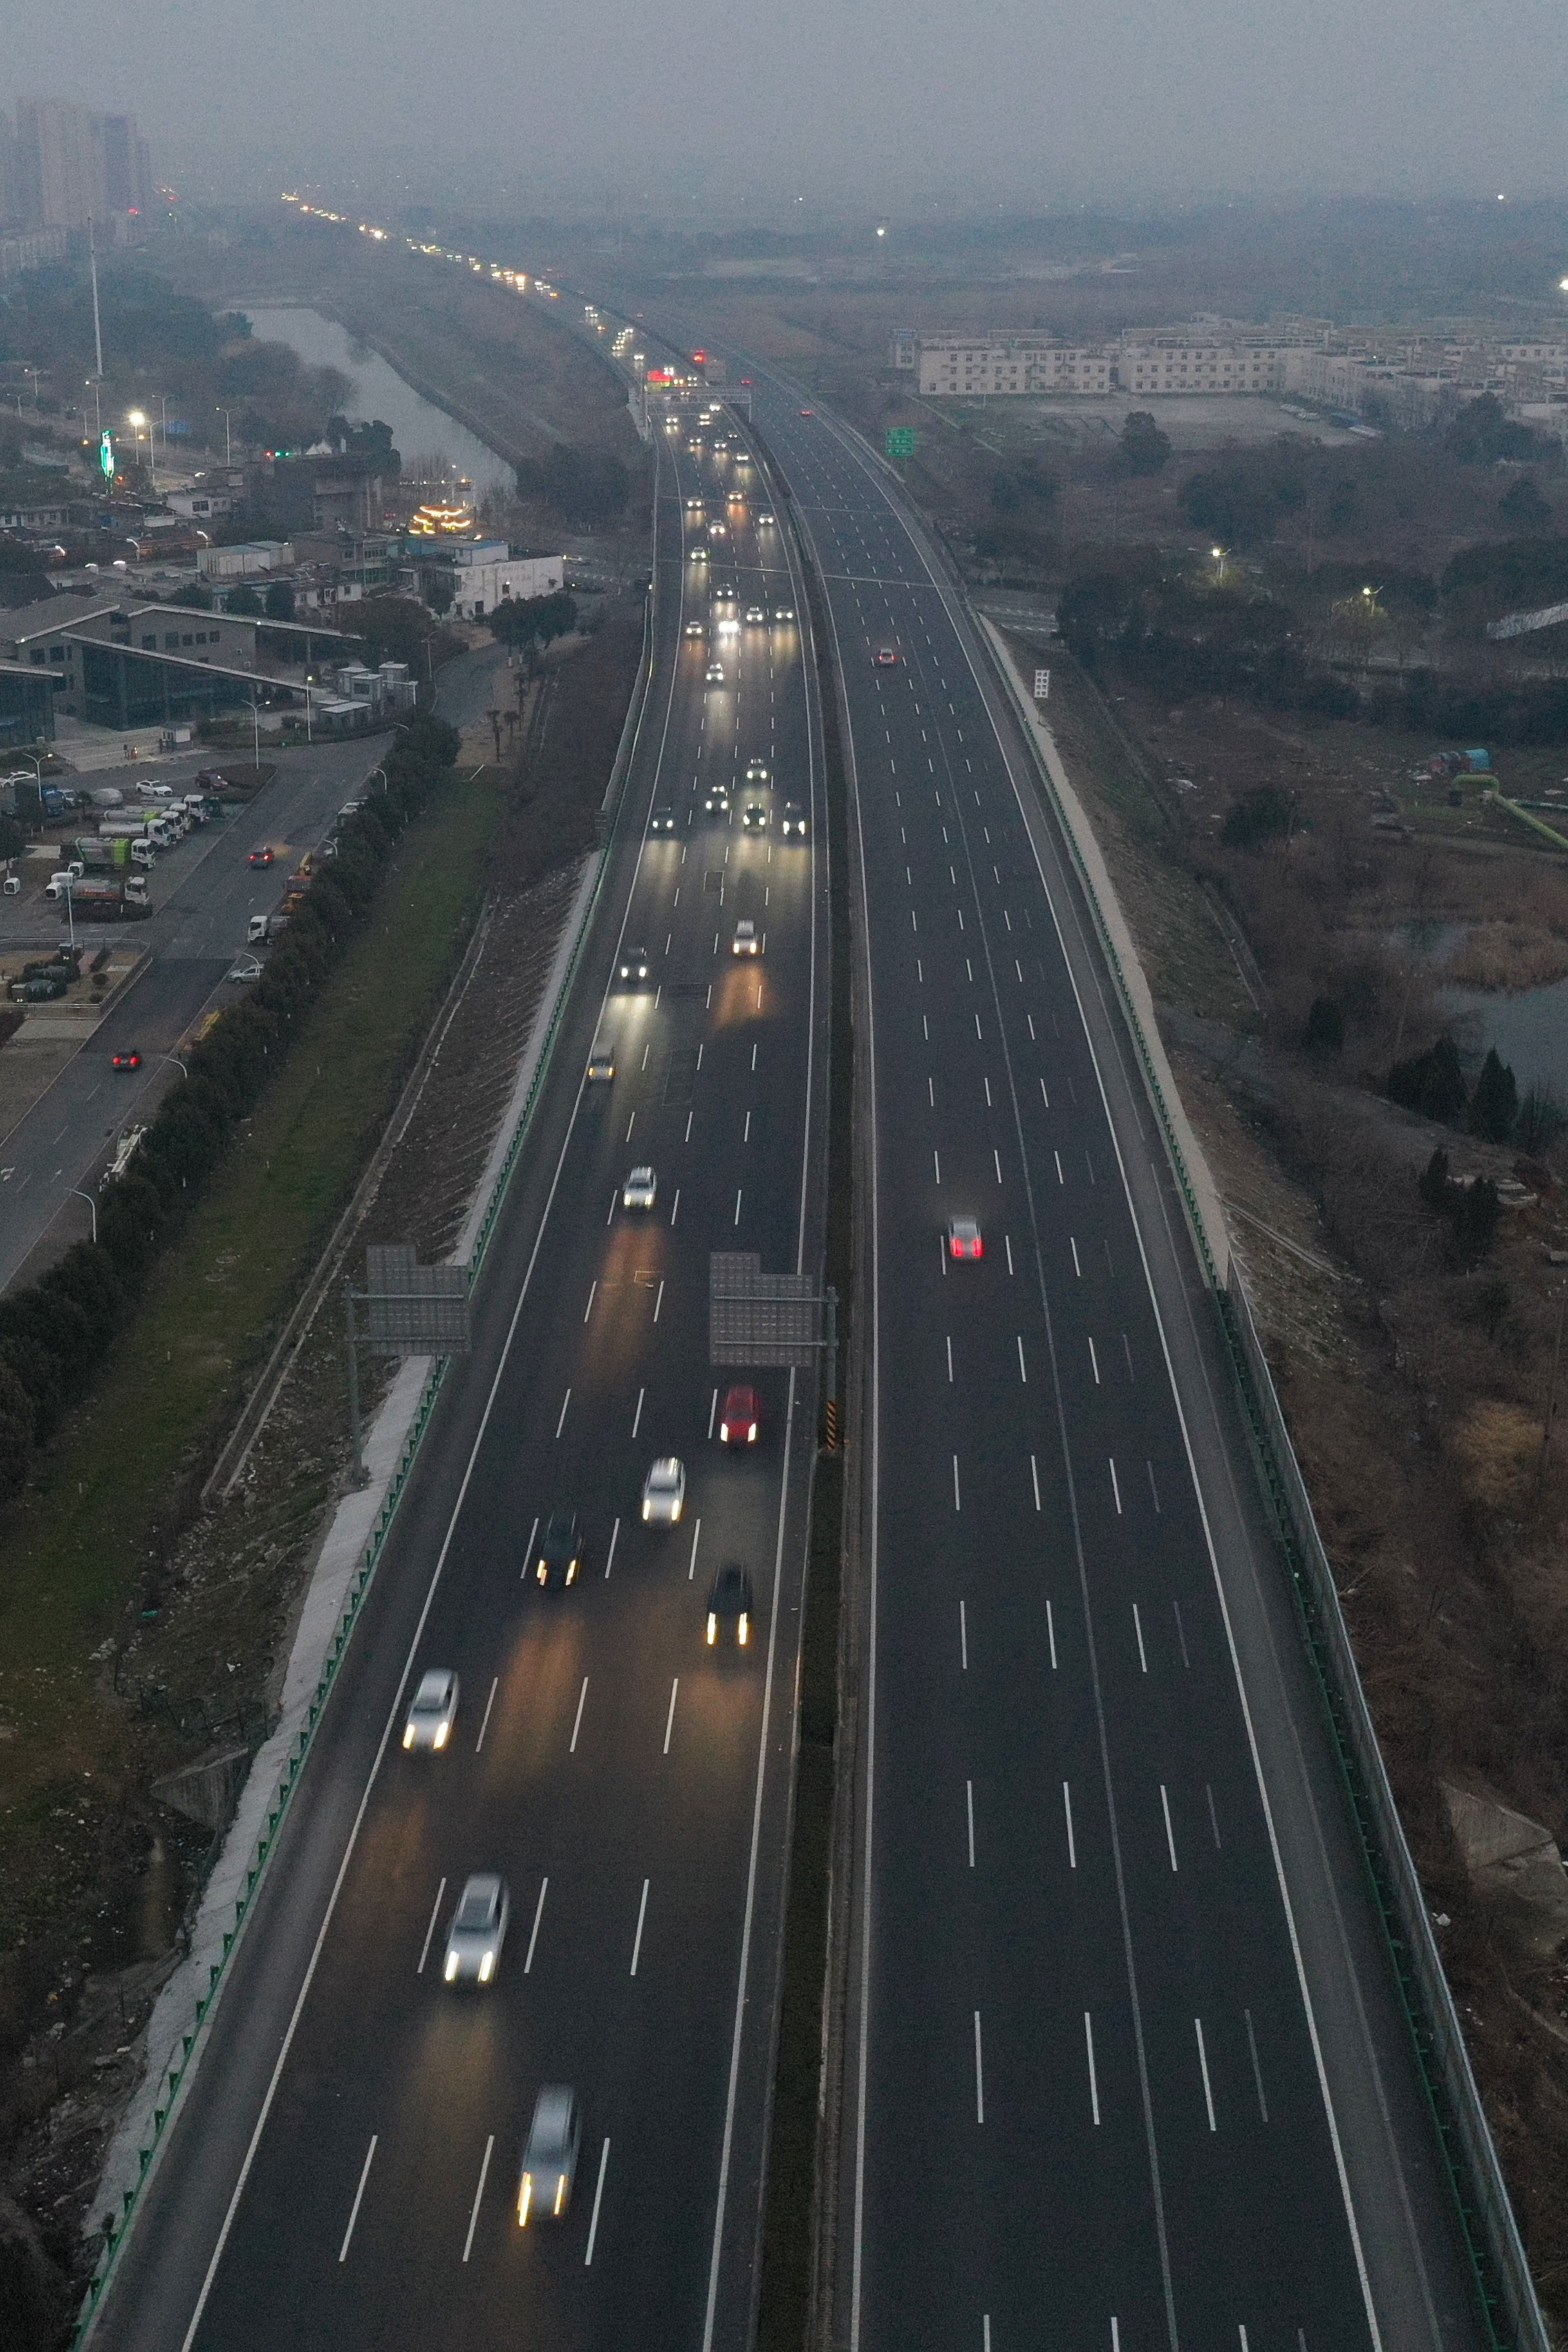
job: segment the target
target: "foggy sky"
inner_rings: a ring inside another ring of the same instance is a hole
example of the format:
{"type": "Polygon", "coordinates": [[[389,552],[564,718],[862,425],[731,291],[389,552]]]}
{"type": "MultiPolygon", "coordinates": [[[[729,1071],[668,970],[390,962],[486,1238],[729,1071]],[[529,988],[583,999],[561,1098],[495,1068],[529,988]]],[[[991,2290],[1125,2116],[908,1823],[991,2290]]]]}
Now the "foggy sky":
{"type": "Polygon", "coordinates": [[[961,194],[1013,206],[1235,194],[1528,196],[1563,189],[1568,59],[1561,0],[75,0],[68,9],[0,0],[0,100],[46,93],[135,111],[153,145],[156,171],[200,195],[260,196],[306,175],[329,187],[354,175],[384,186],[399,172],[411,194],[504,194],[507,209],[547,209],[564,195],[679,209],[685,196],[720,220],[807,199],[910,213],[961,194]]]}

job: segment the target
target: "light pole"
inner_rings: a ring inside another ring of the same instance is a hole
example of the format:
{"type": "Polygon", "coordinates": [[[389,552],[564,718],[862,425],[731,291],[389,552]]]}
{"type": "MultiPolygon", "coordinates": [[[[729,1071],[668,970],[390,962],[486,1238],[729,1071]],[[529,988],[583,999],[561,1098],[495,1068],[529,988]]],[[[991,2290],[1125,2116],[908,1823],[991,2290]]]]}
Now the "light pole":
{"type": "Polygon", "coordinates": [[[259,770],[259,705],[247,698],[246,702],[253,716],[253,734],[254,749],[253,762],[258,771],[259,770]]]}
{"type": "Polygon", "coordinates": [[[1211,549],[1211,554],[1217,566],[1217,576],[1219,583],[1223,583],[1225,576],[1226,551],[1221,547],[1215,546],[1211,549]]]}
{"type": "Polygon", "coordinates": [[[82,1198],[89,1205],[91,1217],[91,1240],[96,1246],[98,1238],[96,1203],[91,1195],[77,1188],[68,1188],[75,1197],[82,1198]]]}
{"type": "Polygon", "coordinates": [[[155,486],[155,465],[153,452],[152,421],[142,409],[134,409],[128,413],[127,419],[139,439],[142,428],[146,429],[148,444],[148,487],[151,491],[155,486]]]}

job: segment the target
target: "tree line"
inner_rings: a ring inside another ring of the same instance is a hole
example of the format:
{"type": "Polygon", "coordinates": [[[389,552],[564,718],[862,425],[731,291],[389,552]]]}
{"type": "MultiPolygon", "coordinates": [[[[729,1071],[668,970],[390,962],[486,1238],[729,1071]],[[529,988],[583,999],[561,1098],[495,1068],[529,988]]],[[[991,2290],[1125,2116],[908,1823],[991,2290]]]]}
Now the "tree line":
{"type": "Polygon", "coordinates": [[[159,1108],[123,1173],[100,1192],[96,1241],[77,1243],[40,1279],[0,1297],[0,1499],[16,1494],[66,1413],[83,1400],[163,1251],[175,1239],[270,1076],[282,1062],[328,976],[364,922],[399,836],[456,760],[459,738],[445,722],[416,713],[401,745],[385,761],[386,785],[339,830],[336,857],[317,872],[253,988],[184,1058],[186,1076],[159,1108]]]}

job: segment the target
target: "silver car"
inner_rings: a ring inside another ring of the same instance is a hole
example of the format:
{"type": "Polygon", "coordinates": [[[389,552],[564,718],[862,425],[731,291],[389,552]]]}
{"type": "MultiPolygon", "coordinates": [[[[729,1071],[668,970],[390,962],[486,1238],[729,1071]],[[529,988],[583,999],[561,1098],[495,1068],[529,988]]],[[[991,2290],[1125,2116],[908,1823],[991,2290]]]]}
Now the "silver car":
{"type": "Polygon", "coordinates": [[[518,2201],[519,2226],[526,2227],[532,2214],[560,2219],[569,2207],[581,2144],[581,2119],[575,2095],[570,2085],[546,2084],[538,2093],[530,2130],[522,2155],[518,2201]]]}
{"type": "Polygon", "coordinates": [[[631,1169],[623,1186],[622,1203],[624,1208],[649,1210],[655,1205],[657,1184],[656,1171],[650,1166],[643,1165],[631,1169]]]}
{"type": "Polygon", "coordinates": [[[405,1718],[403,1743],[405,1749],[442,1750],[449,1741],[458,1706],[459,1687],[458,1675],[448,1670],[433,1669],[423,1675],[405,1718]]]}
{"type": "Polygon", "coordinates": [[[645,1480],[642,1496],[641,1516],[645,1523],[669,1526],[677,1524],[682,1516],[687,1478],[683,1464],[679,1457],[669,1456],[655,1460],[645,1480]]]}
{"type": "Polygon", "coordinates": [[[444,1962],[444,1980],[449,1984],[467,1981],[488,1984],[494,1980],[510,1916],[510,1900],[505,1883],[497,1874],[475,1874],[467,1880],[448,1928],[444,1962]]]}

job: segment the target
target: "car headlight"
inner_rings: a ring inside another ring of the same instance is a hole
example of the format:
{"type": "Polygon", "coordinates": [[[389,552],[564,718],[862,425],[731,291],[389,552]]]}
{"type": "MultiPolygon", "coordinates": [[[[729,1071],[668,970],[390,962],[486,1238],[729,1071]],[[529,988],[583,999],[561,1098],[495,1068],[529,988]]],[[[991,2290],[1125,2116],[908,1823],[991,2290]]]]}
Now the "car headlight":
{"type": "Polygon", "coordinates": [[[495,1965],[495,1954],[493,1950],[487,1950],[481,1958],[479,1969],[479,1979],[481,1983],[488,1983],[493,1976],[495,1965]]]}
{"type": "Polygon", "coordinates": [[[405,1727],[403,1740],[403,1744],[405,1749],[411,1749],[415,1743],[415,1731],[412,1724],[405,1727]]]}
{"type": "Polygon", "coordinates": [[[716,1643],[717,1628],[717,1617],[715,1612],[710,1612],[707,1617],[707,1631],[706,1637],[708,1645],[712,1645],[716,1643]]]}
{"type": "Polygon", "coordinates": [[[651,1520],[652,1511],[651,1504],[645,1498],[641,1509],[642,1519],[646,1522],[651,1520]]]}
{"type": "Polygon", "coordinates": [[[538,1562],[537,1570],[537,1580],[542,1583],[547,1580],[547,1560],[542,1558],[538,1562]]]}
{"type": "Polygon", "coordinates": [[[727,1423],[721,1424],[720,1431],[721,1443],[729,1443],[729,1432],[727,1423]]]}
{"type": "Polygon", "coordinates": [[[519,2206],[519,2225],[526,2228],[531,2200],[532,2185],[531,2173],[524,2172],[520,2185],[519,2206]]]}
{"type": "Polygon", "coordinates": [[[749,1425],[748,1435],[748,1443],[755,1442],[758,1434],[758,1425],[754,1421],[749,1425]]]}
{"type": "Polygon", "coordinates": [[[443,1722],[438,1727],[435,1734],[434,1746],[438,1749],[446,1746],[449,1734],[450,1727],[448,1723],[443,1722]]]}
{"type": "Polygon", "coordinates": [[[445,1968],[445,1979],[449,1983],[456,1979],[458,1968],[458,1957],[457,1953],[449,1950],[446,1956],[445,1968]]]}
{"type": "Polygon", "coordinates": [[[738,1622],[738,1643],[745,1646],[749,1638],[749,1615],[742,1612],[738,1622]]]}
{"type": "Polygon", "coordinates": [[[558,2180],[553,2210],[556,2217],[560,2216],[563,2210],[568,2184],[568,2176],[563,2171],[558,2177],[558,2180]]]}

